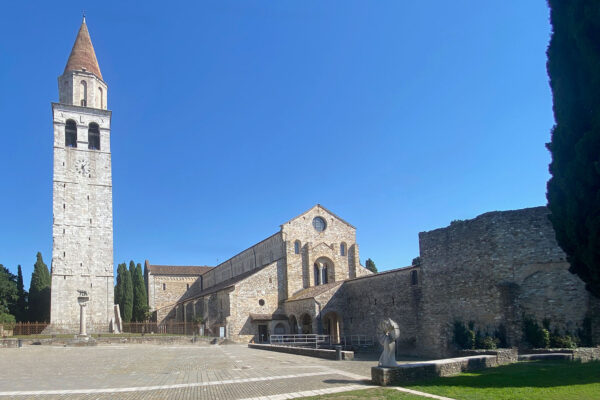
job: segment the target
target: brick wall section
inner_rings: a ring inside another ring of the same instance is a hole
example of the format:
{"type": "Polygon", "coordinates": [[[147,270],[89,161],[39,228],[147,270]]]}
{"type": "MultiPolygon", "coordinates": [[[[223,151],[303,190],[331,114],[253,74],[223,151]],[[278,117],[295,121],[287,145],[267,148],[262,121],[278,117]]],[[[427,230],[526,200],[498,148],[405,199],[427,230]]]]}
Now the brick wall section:
{"type": "Polygon", "coordinates": [[[545,206],[512,211],[487,213],[471,220],[454,222],[448,227],[419,234],[422,277],[422,294],[423,308],[418,346],[422,352],[438,356],[450,354],[453,350],[448,344],[452,339],[452,324],[454,320],[475,321],[477,329],[491,333],[502,323],[506,328],[510,345],[519,345],[521,337],[521,321],[523,312],[532,315],[540,321],[545,317],[552,321],[551,329],[567,330],[572,331],[580,325],[588,312],[589,295],[584,288],[584,284],[574,275],[569,273],[564,254],[555,241],[554,232],[547,216],[548,212],[545,206]]]}

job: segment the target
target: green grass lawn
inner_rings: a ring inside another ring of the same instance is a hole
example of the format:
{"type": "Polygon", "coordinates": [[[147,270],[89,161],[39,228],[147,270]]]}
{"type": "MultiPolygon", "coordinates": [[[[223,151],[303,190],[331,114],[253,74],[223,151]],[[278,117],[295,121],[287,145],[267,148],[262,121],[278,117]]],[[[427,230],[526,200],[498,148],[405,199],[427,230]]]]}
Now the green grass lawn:
{"type": "MultiPolygon", "coordinates": [[[[438,378],[411,385],[403,386],[411,389],[456,399],[467,400],[475,399],[480,400],[526,399],[539,400],[575,400],[600,399],[600,362],[583,363],[562,361],[535,361],[520,363],[463,374],[454,377],[438,378]]],[[[418,397],[404,394],[393,389],[378,388],[369,390],[350,392],[321,397],[340,400],[345,399],[427,399],[423,397],[418,397]]]]}

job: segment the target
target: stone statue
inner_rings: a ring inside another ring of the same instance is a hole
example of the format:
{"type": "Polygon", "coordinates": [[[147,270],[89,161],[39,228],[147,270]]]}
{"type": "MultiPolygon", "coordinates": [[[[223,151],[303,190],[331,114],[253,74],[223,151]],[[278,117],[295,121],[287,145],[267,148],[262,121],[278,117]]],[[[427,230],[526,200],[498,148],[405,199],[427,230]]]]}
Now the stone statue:
{"type": "Polygon", "coordinates": [[[379,359],[378,367],[394,367],[398,365],[395,358],[395,340],[399,337],[400,333],[398,324],[390,318],[386,318],[379,323],[378,328],[378,339],[383,348],[383,351],[379,359]]]}

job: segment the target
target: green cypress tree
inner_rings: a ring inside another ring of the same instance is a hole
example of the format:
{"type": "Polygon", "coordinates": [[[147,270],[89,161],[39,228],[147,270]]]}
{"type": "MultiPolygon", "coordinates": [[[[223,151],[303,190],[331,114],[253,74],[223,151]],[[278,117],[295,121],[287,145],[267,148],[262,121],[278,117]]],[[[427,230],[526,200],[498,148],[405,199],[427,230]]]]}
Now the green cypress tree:
{"type": "Polygon", "coordinates": [[[121,311],[122,313],[122,318],[124,322],[130,322],[132,319],[133,306],[134,298],[133,300],[134,295],[133,288],[132,276],[130,272],[126,267],[124,263],[123,266],[123,307],[121,311]]]}
{"type": "Polygon", "coordinates": [[[18,322],[22,322],[27,320],[27,299],[28,293],[24,289],[22,270],[21,265],[18,265],[17,286],[17,293],[18,297],[17,302],[17,308],[16,317],[18,322]]]}
{"type": "Polygon", "coordinates": [[[50,291],[51,279],[50,274],[46,265],[43,261],[41,253],[39,251],[36,256],[36,261],[32,275],[29,293],[29,321],[49,322],[50,316],[50,291]]]}
{"type": "Polygon", "coordinates": [[[366,266],[365,264],[366,269],[367,269],[374,273],[377,273],[378,271],[374,262],[370,258],[366,260],[366,266]]]}
{"type": "Polygon", "coordinates": [[[551,141],[547,146],[553,157],[549,169],[552,176],[547,185],[547,195],[550,218],[555,231],[557,242],[567,255],[571,272],[578,275],[586,284],[586,289],[600,299],[600,199],[600,96],[600,3],[596,0],[549,0],[551,22],[553,31],[547,53],[548,59],[547,66],[553,97],[553,106],[555,121],[551,141]]]}
{"type": "Polygon", "coordinates": [[[123,302],[124,298],[123,291],[123,268],[126,264],[119,264],[117,270],[117,282],[115,286],[114,299],[115,304],[118,304],[121,314],[123,314],[123,302]]]}
{"type": "Polygon", "coordinates": [[[143,278],[141,264],[138,263],[135,269],[134,274],[134,282],[133,280],[134,289],[133,319],[136,321],[146,321],[146,314],[148,310],[146,289],[144,285],[144,280],[143,278]]]}

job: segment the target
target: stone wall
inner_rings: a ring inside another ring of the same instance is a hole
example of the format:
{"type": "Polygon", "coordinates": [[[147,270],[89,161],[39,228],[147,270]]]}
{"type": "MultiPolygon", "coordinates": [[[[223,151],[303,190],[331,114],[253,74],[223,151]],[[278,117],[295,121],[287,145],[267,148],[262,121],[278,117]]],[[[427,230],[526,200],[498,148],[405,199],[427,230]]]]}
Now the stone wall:
{"type": "Polygon", "coordinates": [[[588,313],[589,296],[580,280],[568,271],[565,255],[556,243],[553,229],[548,219],[548,212],[545,206],[513,211],[487,213],[471,220],[454,222],[448,227],[419,234],[422,277],[422,292],[423,310],[421,318],[421,348],[437,356],[451,354],[454,350],[452,346],[452,325],[455,320],[474,321],[476,329],[490,334],[502,326],[506,329],[508,345],[519,346],[521,339],[521,322],[523,314],[531,315],[540,322],[545,318],[551,320],[551,329],[573,332],[579,327],[588,313]]]}
{"type": "Polygon", "coordinates": [[[203,288],[195,288],[198,292],[205,290],[222,282],[248,271],[259,268],[276,261],[284,257],[285,252],[281,234],[279,232],[247,249],[226,261],[222,263],[203,275],[203,288]]]}
{"type": "Polygon", "coordinates": [[[51,266],[52,279],[51,302],[51,323],[57,328],[76,332],[79,320],[79,307],[77,303],[77,290],[87,290],[90,296],[90,302],[86,308],[87,320],[95,325],[106,324],[106,331],[113,312],[113,231],[112,208],[112,185],[110,139],[111,112],[106,110],[53,103],[54,141],[53,206],[53,246],[51,266]],[[77,148],[65,147],[65,125],[67,120],[75,120],[77,129],[77,148]],[[88,150],[88,129],[91,122],[98,123],[100,130],[100,150],[88,150]]]}
{"type": "Polygon", "coordinates": [[[376,334],[377,325],[384,318],[391,318],[400,325],[400,337],[397,343],[399,353],[408,355],[421,353],[418,345],[422,327],[421,322],[423,310],[422,297],[422,289],[419,267],[408,267],[346,281],[329,301],[322,311],[323,315],[332,311],[337,313],[341,318],[341,329],[342,335],[364,335],[372,337],[376,334]],[[412,280],[416,272],[417,278],[415,285],[412,280]]]}
{"type": "Polygon", "coordinates": [[[148,283],[149,305],[150,309],[157,312],[156,318],[159,323],[163,322],[172,310],[172,306],[178,302],[186,292],[200,277],[193,275],[165,275],[159,274],[155,275],[150,273],[148,276],[148,283]]]}

